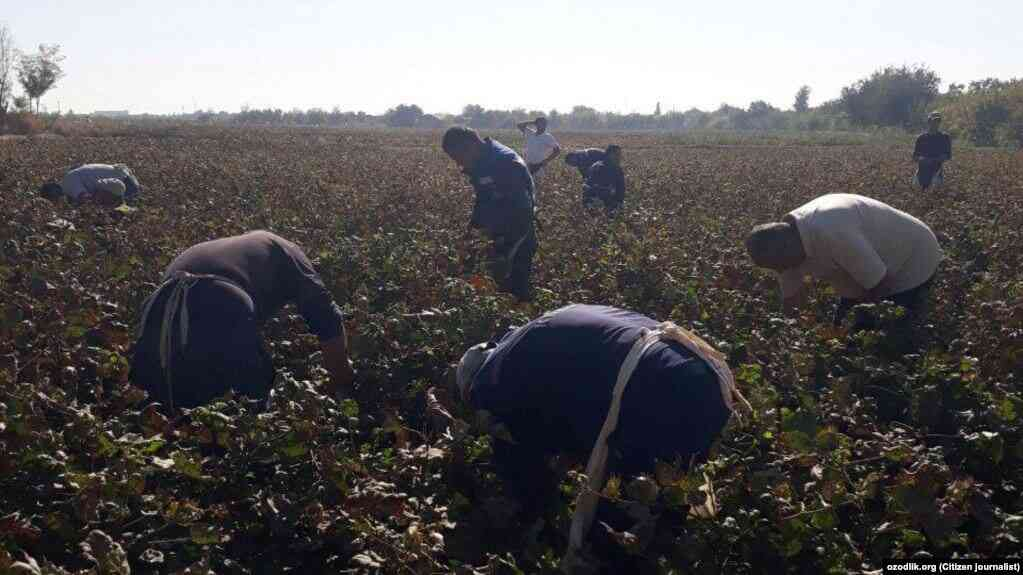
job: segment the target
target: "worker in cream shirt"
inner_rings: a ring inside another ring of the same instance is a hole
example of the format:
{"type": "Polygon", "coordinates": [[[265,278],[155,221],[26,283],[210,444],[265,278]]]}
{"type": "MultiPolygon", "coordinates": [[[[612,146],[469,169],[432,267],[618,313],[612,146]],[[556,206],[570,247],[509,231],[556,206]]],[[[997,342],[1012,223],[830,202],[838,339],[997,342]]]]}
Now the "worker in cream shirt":
{"type": "Polygon", "coordinates": [[[516,127],[521,131],[525,139],[524,158],[530,174],[534,181],[534,188],[538,188],[541,172],[546,165],[558,157],[561,151],[560,146],[555,138],[547,129],[547,119],[541,116],[530,122],[520,122],[516,127]]]}
{"type": "Polygon", "coordinates": [[[792,211],[779,222],[760,225],[754,228],[746,240],[746,247],[755,265],[778,271],[786,311],[799,306],[806,300],[805,275],[828,281],[842,299],[836,312],[835,323],[839,323],[851,307],[859,302],[888,300],[906,308],[912,315],[923,302],[943,254],[932,230],[919,219],[874,199],[852,194],[827,194],[792,211]]]}

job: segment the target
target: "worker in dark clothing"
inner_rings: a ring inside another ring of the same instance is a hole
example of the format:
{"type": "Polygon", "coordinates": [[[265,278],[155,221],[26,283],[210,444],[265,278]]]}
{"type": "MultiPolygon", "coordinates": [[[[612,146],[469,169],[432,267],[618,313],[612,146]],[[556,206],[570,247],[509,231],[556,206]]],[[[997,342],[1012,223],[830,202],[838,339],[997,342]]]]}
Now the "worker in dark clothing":
{"type": "Polygon", "coordinates": [[[254,231],[247,234],[200,243],[183,252],[166,268],[162,284],[146,302],[132,359],[132,382],[147,391],[152,399],[173,409],[194,407],[207,402],[231,389],[250,398],[267,398],[275,373],[260,336],[260,326],[289,302],[294,303],[312,331],[320,340],[324,364],[337,391],[347,392],[355,376],[348,355],[342,314],[307,257],[296,244],[267,231],[254,231]]]}
{"type": "Polygon", "coordinates": [[[688,463],[704,457],[730,417],[734,398],[740,397],[724,357],[695,335],[669,322],[661,323],[638,313],[606,306],[570,305],[542,316],[491,341],[474,346],[465,353],[455,373],[461,399],[493,420],[507,435],[493,440],[495,462],[515,493],[529,502],[543,499],[551,473],[544,459],[556,455],[589,457],[587,475],[597,493],[607,473],[633,474],[651,470],[657,461],[688,463]]]}
{"type": "Polygon", "coordinates": [[[483,139],[471,128],[452,127],[443,136],[442,147],[469,178],[475,192],[475,201],[469,227],[482,229],[492,240],[491,266],[494,277],[501,289],[513,295],[521,301],[529,301],[531,297],[530,280],[532,261],[537,249],[537,243],[534,224],[534,193],[533,180],[525,163],[513,150],[490,138],[483,139]]]}
{"type": "Polygon", "coordinates": [[[939,131],[942,118],[940,112],[932,112],[928,117],[928,131],[916,139],[913,155],[913,159],[917,164],[917,170],[914,180],[925,191],[932,186],[940,186],[943,182],[943,163],[951,158],[951,142],[949,134],[939,131]]]}
{"type": "Polygon", "coordinates": [[[608,212],[614,212],[622,206],[626,190],[624,174],[621,167],[622,152],[620,146],[612,145],[607,148],[606,158],[593,164],[589,169],[583,189],[583,203],[589,205],[598,200],[602,202],[608,212]]]}
{"type": "Polygon", "coordinates": [[[567,153],[564,158],[564,162],[569,166],[576,168],[579,172],[581,177],[585,179],[591,166],[597,162],[606,159],[606,151],[598,148],[586,148],[567,153]]]}

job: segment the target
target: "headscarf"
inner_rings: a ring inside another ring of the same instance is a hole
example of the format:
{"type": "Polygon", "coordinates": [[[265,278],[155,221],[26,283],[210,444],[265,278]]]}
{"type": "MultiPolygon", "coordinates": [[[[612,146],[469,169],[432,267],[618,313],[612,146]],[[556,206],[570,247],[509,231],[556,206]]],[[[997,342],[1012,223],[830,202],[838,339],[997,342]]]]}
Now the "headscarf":
{"type": "Polygon", "coordinates": [[[494,350],[487,342],[483,342],[470,347],[463,355],[458,365],[456,372],[456,382],[463,400],[467,400],[471,382],[489,356],[494,350]]]}

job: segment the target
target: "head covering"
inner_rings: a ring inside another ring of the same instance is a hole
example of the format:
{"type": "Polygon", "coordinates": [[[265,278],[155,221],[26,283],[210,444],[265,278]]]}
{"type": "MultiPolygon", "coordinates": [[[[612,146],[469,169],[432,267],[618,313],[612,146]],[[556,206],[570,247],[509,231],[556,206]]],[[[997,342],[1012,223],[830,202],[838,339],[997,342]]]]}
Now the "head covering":
{"type": "Polygon", "coordinates": [[[473,378],[479,371],[482,366],[489,355],[493,352],[493,348],[488,349],[489,344],[485,342],[470,347],[463,355],[458,365],[456,372],[456,381],[460,393],[463,398],[467,398],[468,389],[473,378]]]}
{"type": "Polygon", "coordinates": [[[928,116],[928,120],[942,120],[942,114],[938,111],[932,111],[928,116]]]}
{"type": "Polygon", "coordinates": [[[105,191],[113,196],[117,198],[123,198],[126,191],[126,187],[123,181],[117,178],[105,178],[97,181],[95,186],[100,190],[105,191]]]}

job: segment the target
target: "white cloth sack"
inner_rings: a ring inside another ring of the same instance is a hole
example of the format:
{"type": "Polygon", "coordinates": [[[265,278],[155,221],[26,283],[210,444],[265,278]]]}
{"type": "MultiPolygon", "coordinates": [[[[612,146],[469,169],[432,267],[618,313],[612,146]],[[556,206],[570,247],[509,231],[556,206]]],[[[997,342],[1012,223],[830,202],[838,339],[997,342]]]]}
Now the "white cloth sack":
{"type": "Polygon", "coordinates": [[[573,553],[580,549],[593,521],[601,490],[606,478],[608,450],[607,440],[617,427],[622,397],[630,379],[639,362],[650,347],[662,340],[676,341],[707,363],[718,377],[723,400],[727,408],[734,413],[735,398],[739,398],[752,412],[752,408],[736,387],[733,375],[723,355],[694,333],[671,322],[663,322],[652,330],[648,330],[637,340],[621,365],[613,392],[611,404],[602,428],[591,452],[586,468],[586,484],[577,498],[569,536],[569,554],[573,553]]]}

